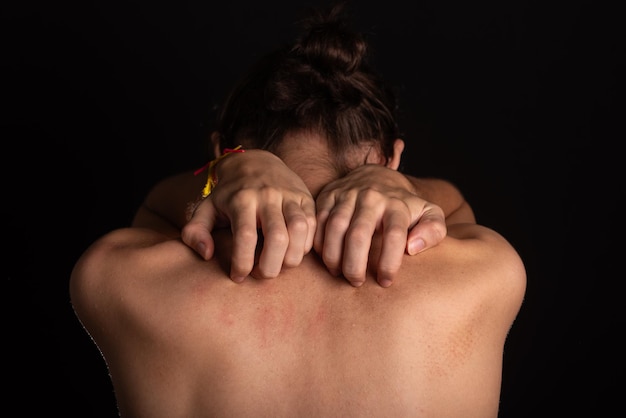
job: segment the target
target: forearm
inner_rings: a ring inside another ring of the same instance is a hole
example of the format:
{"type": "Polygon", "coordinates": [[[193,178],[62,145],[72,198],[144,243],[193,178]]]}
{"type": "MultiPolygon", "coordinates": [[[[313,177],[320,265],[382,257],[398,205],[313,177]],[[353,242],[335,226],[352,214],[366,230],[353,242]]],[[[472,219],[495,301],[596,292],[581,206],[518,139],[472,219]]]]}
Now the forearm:
{"type": "Polygon", "coordinates": [[[471,207],[457,187],[448,181],[442,179],[430,178],[418,178],[406,175],[406,177],[411,181],[416,195],[425,200],[440,206],[444,213],[447,225],[451,225],[457,223],[476,223],[475,216],[471,207]]]}
{"type": "MultiPolygon", "coordinates": [[[[190,204],[196,200],[206,180],[205,176],[195,176],[190,171],[166,179],[158,183],[150,192],[136,213],[131,226],[149,228],[173,236],[180,233],[181,228],[187,223],[187,210],[190,204]]],[[[414,189],[414,193],[420,198],[438,205],[442,208],[448,225],[459,223],[476,223],[473,210],[457,187],[448,181],[434,178],[418,178],[406,175],[414,189]]]]}
{"type": "Polygon", "coordinates": [[[148,228],[172,236],[177,236],[187,221],[187,210],[190,204],[198,198],[207,176],[200,175],[196,176],[191,172],[185,172],[165,179],[156,184],[148,194],[133,218],[132,226],[148,228]]]}

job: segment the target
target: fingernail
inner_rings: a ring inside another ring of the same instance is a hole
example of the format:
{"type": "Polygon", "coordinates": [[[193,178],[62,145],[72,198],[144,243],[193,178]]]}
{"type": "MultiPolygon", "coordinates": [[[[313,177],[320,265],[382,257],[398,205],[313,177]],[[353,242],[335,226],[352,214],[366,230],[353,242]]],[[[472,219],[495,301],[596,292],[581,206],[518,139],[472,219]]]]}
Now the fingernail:
{"type": "Polygon", "coordinates": [[[391,280],[387,279],[382,279],[379,284],[383,287],[385,288],[391,286],[392,282],[391,280]]]}
{"type": "Polygon", "coordinates": [[[422,251],[425,247],[425,242],[423,239],[419,238],[414,240],[409,243],[409,254],[412,255],[416,254],[422,251]]]}
{"type": "Polygon", "coordinates": [[[244,281],[245,277],[241,276],[237,276],[235,277],[231,277],[232,281],[234,281],[236,283],[242,283],[244,281]]]}
{"type": "Polygon", "coordinates": [[[204,243],[202,242],[198,242],[196,245],[196,251],[200,254],[202,258],[206,260],[206,247],[204,243]]]}

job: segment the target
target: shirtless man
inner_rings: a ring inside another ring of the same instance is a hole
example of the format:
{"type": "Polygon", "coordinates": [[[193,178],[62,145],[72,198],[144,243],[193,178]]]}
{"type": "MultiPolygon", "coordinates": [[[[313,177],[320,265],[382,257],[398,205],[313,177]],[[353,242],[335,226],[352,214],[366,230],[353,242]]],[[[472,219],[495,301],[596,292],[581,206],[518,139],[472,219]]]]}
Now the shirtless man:
{"type": "MultiPolygon", "coordinates": [[[[398,167],[404,143],[395,139],[387,149],[377,134],[337,150],[328,131],[307,126],[287,129],[267,152],[251,145],[245,153],[228,155],[218,166],[219,183],[214,192],[198,206],[198,211],[220,208],[219,193],[238,195],[227,186],[235,165],[258,168],[251,161],[273,161],[259,177],[288,171],[290,183],[282,176],[273,179],[295,193],[279,206],[290,240],[273,239],[281,234],[268,233],[258,254],[255,240],[237,238],[238,227],[213,229],[208,257],[185,244],[179,234],[138,227],[115,230],[95,242],[75,265],[70,284],[72,302],[78,317],[99,347],[109,368],[122,417],[232,416],[237,417],[350,416],[497,417],[504,343],[524,297],[526,279],[524,267],[516,250],[497,232],[458,217],[446,218],[447,236],[415,257],[404,252],[417,217],[430,214],[428,206],[413,203],[377,206],[377,201],[396,202],[405,194],[389,185],[382,191],[367,191],[358,199],[340,199],[353,194],[341,181],[349,177],[353,185],[360,173],[377,172],[376,176],[364,179],[392,178],[398,167]],[[340,234],[332,233],[345,213],[360,225],[339,228],[340,234]],[[381,270],[393,277],[393,286],[380,286],[381,264],[391,266],[381,270]],[[257,278],[241,277],[244,271],[252,271],[264,261],[257,278]],[[282,248],[263,258],[269,240],[282,248]],[[256,262],[249,259],[251,241],[256,262]],[[240,256],[234,256],[233,248],[240,248],[240,256]],[[351,241],[358,241],[353,255],[351,241]],[[301,220],[291,224],[292,215],[301,220]],[[364,259],[368,268],[361,272],[364,259]],[[313,215],[309,203],[314,201],[313,215]]],[[[229,140],[254,145],[257,139],[244,132],[229,140]]],[[[232,145],[216,136],[220,151],[232,145]]],[[[338,27],[329,19],[330,33],[338,27]]],[[[266,224],[263,233],[274,229],[266,224]]]]}

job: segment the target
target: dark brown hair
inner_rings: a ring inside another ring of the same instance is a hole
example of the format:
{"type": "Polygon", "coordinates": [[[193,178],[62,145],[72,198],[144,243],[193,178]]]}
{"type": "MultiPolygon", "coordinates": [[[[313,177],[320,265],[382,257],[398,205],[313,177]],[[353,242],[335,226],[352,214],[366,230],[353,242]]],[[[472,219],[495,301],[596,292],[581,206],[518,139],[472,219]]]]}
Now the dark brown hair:
{"type": "Polygon", "coordinates": [[[350,30],[344,17],[345,5],[342,1],[324,11],[314,10],[302,23],[303,33],[293,44],[282,47],[264,56],[231,91],[218,115],[216,130],[220,133],[220,144],[222,148],[233,147],[240,143],[247,147],[259,148],[274,151],[286,133],[301,131],[314,132],[327,138],[332,152],[340,158],[350,146],[372,144],[387,160],[393,155],[393,142],[399,135],[396,120],[396,100],[392,91],[366,61],[368,49],[364,35],[350,30]]]}

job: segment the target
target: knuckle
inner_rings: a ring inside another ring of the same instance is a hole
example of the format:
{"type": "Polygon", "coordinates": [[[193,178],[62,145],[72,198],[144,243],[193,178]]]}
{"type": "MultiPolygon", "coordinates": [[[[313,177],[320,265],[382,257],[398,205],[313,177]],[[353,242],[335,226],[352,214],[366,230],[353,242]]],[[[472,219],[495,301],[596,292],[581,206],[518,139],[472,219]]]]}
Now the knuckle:
{"type": "Polygon", "coordinates": [[[258,235],[256,230],[255,228],[247,227],[241,227],[237,230],[235,235],[237,239],[242,241],[244,243],[249,243],[247,244],[254,242],[258,239],[258,235]]]}
{"type": "Polygon", "coordinates": [[[187,224],[182,228],[181,233],[181,237],[183,241],[187,243],[189,242],[193,242],[196,238],[203,225],[193,222],[187,224]]]}
{"type": "Polygon", "coordinates": [[[390,200],[389,205],[394,211],[401,213],[406,214],[406,216],[410,216],[411,211],[409,206],[409,202],[406,201],[400,198],[394,198],[390,200]]]}
{"type": "Polygon", "coordinates": [[[273,227],[267,230],[264,234],[265,241],[270,241],[272,245],[276,245],[281,247],[286,246],[289,242],[289,237],[286,231],[281,228],[273,227]]]}
{"type": "Polygon", "coordinates": [[[314,231],[317,227],[317,219],[315,215],[309,215],[311,216],[306,216],[305,221],[306,219],[307,227],[314,231]]]}
{"type": "Polygon", "coordinates": [[[362,246],[369,243],[371,241],[372,235],[365,226],[361,225],[357,225],[349,230],[346,235],[346,241],[350,243],[351,246],[362,246]]]}
{"type": "Polygon", "coordinates": [[[275,201],[281,199],[283,195],[282,191],[273,186],[268,185],[264,185],[258,189],[258,191],[263,198],[268,200],[269,201],[275,201]]]}
{"type": "Polygon", "coordinates": [[[288,229],[296,233],[304,233],[308,231],[310,222],[306,217],[302,216],[295,216],[289,220],[288,225],[288,229]]]}
{"type": "Polygon", "coordinates": [[[406,227],[404,228],[398,225],[393,225],[386,228],[385,233],[386,237],[394,241],[400,240],[401,241],[407,240],[406,239],[408,233],[408,229],[406,227]]]}
{"type": "Polygon", "coordinates": [[[371,188],[366,189],[361,191],[359,197],[359,201],[363,204],[370,206],[375,206],[380,204],[382,196],[380,192],[376,190],[371,188]]]}
{"type": "Polygon", "coordinates": [[[334,210],[336,211],[331,211],[326,221],[327,227],[333,230],[345,230],[349,227],[351,219],[351,215],[344,210],[334,210]]]}
{"type": "Polygon", "coordinates": [[[255,194],[254,190],[250,189],[242,189],[236,191],[232,193],[228,201],[227,205],[230,209],[248,206],[253,199],[255,194]]]}

